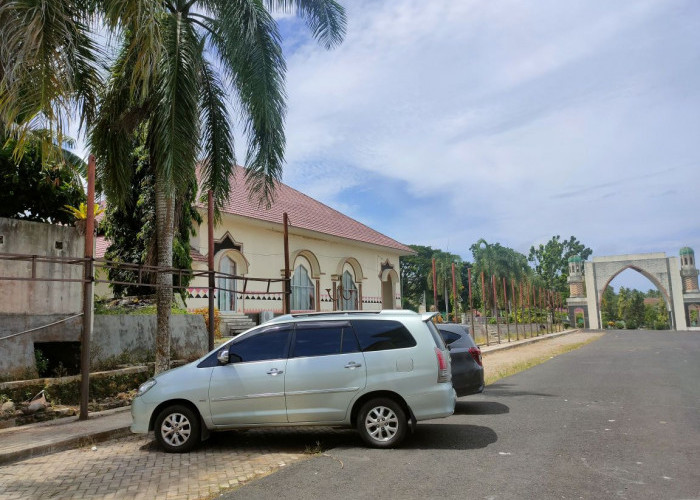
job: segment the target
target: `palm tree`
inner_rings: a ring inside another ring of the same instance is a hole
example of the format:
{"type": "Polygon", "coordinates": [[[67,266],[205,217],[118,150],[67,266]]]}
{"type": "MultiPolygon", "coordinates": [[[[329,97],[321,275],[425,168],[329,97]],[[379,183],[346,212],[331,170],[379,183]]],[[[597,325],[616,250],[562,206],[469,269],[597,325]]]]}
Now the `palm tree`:
{"type": "MultiPolygon", "coordinates": [[[[235,163],[232,128],[226,100],[228,89],[235,93],[247,136],[246,181],[250,195],[269,206],[281,176],[285,144],[284,123],[286,100],[284,89],[285,65],[277,25],[270,10],[296,11],[305,20],[314,37],[329,49],[343,40],[346,22],[344,10],[335,0],[5,0],[0,11],[0,23],[3,27],[0,43],[0,119],[5,123],[29,124],[32,117],[41,115],[52,124],[62,124],[56,108],[64,110],[77,104],[81,119],[91,128],[89,143],[98,160],[98,173],[110,202],[121,203],[129,194],[131,171],[130,153],[138,127],[145,127],[150,160],[155,176],[157,260],[159,266],[172,267],[172,245],[174,230],[174,200],[195,179],[195,166],[200,159],[202,191],[212,190],[217,212],[229,195],[229,182],[235,163]],[[97,107],[96,62],[100,54],[88,34],[87,20],[98,15],[106,27],[123,42],[97,107]],[[41,89],[25,99],[25,92],[42,84],[41,89]],[[52,14],[51,23],[45,19],[47,11],[52,14]]],[[[172,274],[159,273],[157,298],[156,373],[169,368],[170,334],[169,323],[172,294],[172,274]]]]}
{"type": "MultiPolygon", "coordinates": [[[[131,167],[129,157],[136,128],[145,125],[147,146],[155,178],[157,261],[159,266],[172,267],[172,248],[175,215],[174,201],[195,179],[197,161],[201,166],[200,174],[203,192],[212,190],[217,212],[229,196],[230,181],[235,164],[232,128],[226,102],[227,87],[237,94],[247,133],[246,181],[250,194],[269,206],[276,186],[281,177],[285,140],[283,124],[285,113],[284,77],[285,67],[276,23],[262,2],[255,0],[173,0],[163,2],[161,11],[155,14],[146,34],[140,32],[145,24],[138,18],[127,23],[129,29],[111,75],[90,140],[109,199],[122,203],[129,194],[131,167]],[[143,53],[158,55],[146,65],[139,65],[143,53]],[[142,69],[148,69],[147,79],[142,69]]],[[[267,1],[267,7],[296,8],[309,22],[315,36],[329,47],[341,42],[345,24],[344,11],[333,1],[298,0],[293,2],[267,1]]],[[[156,373],[169,368],[170,338],[169,321],[172,298],[172,274],[159,272],[157,294],[156,373]]]]}

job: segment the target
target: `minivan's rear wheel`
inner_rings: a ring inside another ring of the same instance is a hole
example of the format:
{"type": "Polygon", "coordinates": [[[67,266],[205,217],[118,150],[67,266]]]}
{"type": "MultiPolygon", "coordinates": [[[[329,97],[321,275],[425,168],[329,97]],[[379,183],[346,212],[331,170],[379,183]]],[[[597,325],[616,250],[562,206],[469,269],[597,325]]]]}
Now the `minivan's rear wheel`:
{"type": "Polygon", "coordinates": [[[175,405],[166,408],[159,414],[155,422],[155,436],[158,443],[166,452],[175,453],[181,453],[190,451],[196,446],[199,440],[200,430],[200,425],[198,415],[188,407],[180,405],[175,405]]]}
{"type": "Polygon", "coordinates": [[[377,398],[369,401],[363,405],[358,415],[357,429],[364,441],[372,447],[383,448],[390,448],[398,445],[406,435],[408,423],[404,410],[398,403],[391,399],[385,398],[377,398]]]}

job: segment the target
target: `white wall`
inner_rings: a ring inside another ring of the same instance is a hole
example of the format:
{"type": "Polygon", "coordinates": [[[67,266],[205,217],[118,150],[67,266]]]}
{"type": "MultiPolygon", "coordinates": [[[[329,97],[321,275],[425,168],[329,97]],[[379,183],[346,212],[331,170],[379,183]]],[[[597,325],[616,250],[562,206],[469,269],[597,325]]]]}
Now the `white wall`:
{"type": "MultiPolygon", "coordinates": [[[[24,221],[14,219],[0,218],[0,233],[2,240],[0,247],[0,254],[23,254],[50,257],[75,257],[82,258],[84,254],[84,238],[74,227],[24,221]]],[[[82,311],[82,283],[74,282],[24,281],[0,279],[0,313],[31,314],[73,314],[82,311]]],[[[37,263],[35,273],[37,277],[60,279],[83,279],[83,264],[37,263]]],[[[32,276],[32,263],[28,261],[0,259],[0,277],[19,277],[28,278],[32,276]]]]}
{"type": "MultiPolygon", "coordinates": [[[[399,252],[391,249],[331,236],[318,234],[289,227],[289,248],[290,258],[302,250],[307,250],[314,254],[319,263],[320,275],[314,275],[307,260],[300,256],[294,261],[289,261],[292,272],[299,264],[306,265],[314,284],[318,278],[321,299],[320,310],[332,310],[333,305],[325,290],[333,287],[333,279],[347,269],[357,275],[349,264],[342,264],[347,258],[355,258],[361,270],[361,280],[358,275],[355,281],[362,284],[363,309],[372,310],[382,309],[381,265],[388,260],[399,274],[399,252]]],[[[214,228],[214,239],[219,240],[228,232],[241,247],[241,253],[249,265],[245,276],[259,278],[282,278],[284,268],[284,247],[282,226],[223,213],[222,222],[214,228]]],[[[248,312],[271,311],[282,312],[281,294],[261,294],[258,299],[246,299],[238,302],[238,310],[248,312]]],[[[192,248],[206,256],[208,252],[207,225],[205,221],[200,227],[197,235],[191,239],[192,248]]],[[[194,295],[203,295],[208,285],[207,277],[196,278],[190,285],[190,292],[194,295]]],[[[207,298],[189,298],[187,302],[188,308],[208,307],[207,298]]],[[[248,282],[246,292],[265,292],[268,284],[248,282]]],[[[394,307],[400,307],[399,284],[395,284],[394,307]]],[[[270,286],[270,292],[282,292],[281,282],[270,286]]],[[[197,269],[206,270],[207,266],[205,262],[192,264],[197,269]]],[[[243,290],[243,284],[240,280],[236,289],[243,290]]],[[[221,255],[221,251],[216,257],[216,267],[221,255]]],[[[242,274],[240,264],[237,273],[242,274]]]]}

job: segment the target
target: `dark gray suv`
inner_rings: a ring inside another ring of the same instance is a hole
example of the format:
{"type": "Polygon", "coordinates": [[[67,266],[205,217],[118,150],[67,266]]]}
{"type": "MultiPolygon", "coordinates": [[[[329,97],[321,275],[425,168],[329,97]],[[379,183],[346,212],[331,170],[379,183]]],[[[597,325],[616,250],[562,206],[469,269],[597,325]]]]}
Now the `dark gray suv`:
{"type": "Polygon", "coordinates": [[[466,396],[471,394],[480,393],[484,390],[484,372],[480,348],[474,342],[466,325],[446,323],[437,325],[442,337],[450,352],[452,376],[452,383],[458,397],[466,396]]]}

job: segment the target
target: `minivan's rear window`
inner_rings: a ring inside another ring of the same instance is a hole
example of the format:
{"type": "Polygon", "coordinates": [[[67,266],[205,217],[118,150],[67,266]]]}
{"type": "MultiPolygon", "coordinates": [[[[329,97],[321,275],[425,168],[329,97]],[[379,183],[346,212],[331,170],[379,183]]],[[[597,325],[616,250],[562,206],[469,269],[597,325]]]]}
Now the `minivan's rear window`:
{"type": "Polygon", "coordinates": [[[352,322],[356,334],[360,345],[360,349],[365,352],[392,349],[396,349],[412,347],[416,345],[416,341],[406,327],[401,323],[397,321],[377,320],[358,320],[352,322]]]}
{"type": "Polygon", "coordinates": [[[426,323],[428,327],[435,342],[436,346],[442,350],[445,350],[446,348],[444,341],[437,328],[433,322],[429,320],[426,323]]]}

